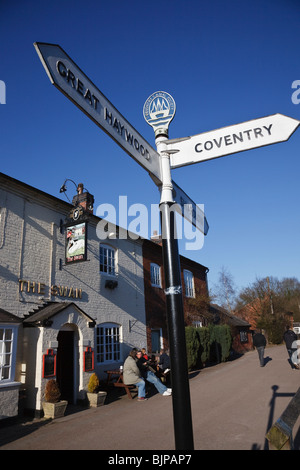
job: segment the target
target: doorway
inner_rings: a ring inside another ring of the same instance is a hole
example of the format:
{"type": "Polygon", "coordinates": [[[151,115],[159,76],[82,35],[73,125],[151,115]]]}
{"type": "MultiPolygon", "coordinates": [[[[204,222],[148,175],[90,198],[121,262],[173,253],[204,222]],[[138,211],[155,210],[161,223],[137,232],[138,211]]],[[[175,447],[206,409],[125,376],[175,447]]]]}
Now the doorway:
{"type": "Polygon", "coordinates": [[[152,329],[151,332],[151,349],[152,353],[159,353],[161,348],[161,329],[152,329]]]}
{"type": "Polygon", "coordinates": [[[71,330],[62,330],[58,332],[57,367],[57,381],[60,389],[61,395],[61,400],[67,400],[69,404],[74,404],[74,393],[75,379],[74,374],[75,366],[74,368],[75,346],[75,331],[71,330]]]}

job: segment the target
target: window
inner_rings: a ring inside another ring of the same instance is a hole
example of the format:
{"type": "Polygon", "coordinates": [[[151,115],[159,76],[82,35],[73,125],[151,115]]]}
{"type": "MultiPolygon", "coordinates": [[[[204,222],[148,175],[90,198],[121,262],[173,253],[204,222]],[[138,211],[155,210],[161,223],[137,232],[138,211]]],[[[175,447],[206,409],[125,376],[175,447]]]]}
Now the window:
{"type": "Polygon", "coordinates": [[[103,324],[98,326],[96,332],[97,336],[96,341],[96,348],[97,346],[96,355],[96,359],[98,363],[115,362],[120,361],[120,330],[119,325],[115,324],[103,324]]]}
{"type": "Polygon", "coordinates": [[[115,250],[111,247],[105,245],[101,245],[100,248],[100,272],[105,273],[112,275],[115,275],[115,250]]]}
{"type": "Polygon", "coordinates": [[[13,343],[13,329],[8,327],[0,327],[0,381],[5,380],[14,380],[14,377],[11,376],[12,363],[13,343]]]}
{"type": "Polygon", "coordinates": [[[151,285],[157,287],[161,287],[160,268],[157,264],[151,263],[150,267],[151,285]]]}
{"type": "Polygon", "coordinates": [[[194,279],[193,275],[190,271],[186,270],[184,270],[184,275],[185,293],[186,297],[195,297],[194,290],[194,279]]]}
{"type": "Polygon", "coordinates": [[[241,330],[240,333],[240,339],[241,343],[247,343],[248,341],[248,336],[247,331],[241,330]]]}

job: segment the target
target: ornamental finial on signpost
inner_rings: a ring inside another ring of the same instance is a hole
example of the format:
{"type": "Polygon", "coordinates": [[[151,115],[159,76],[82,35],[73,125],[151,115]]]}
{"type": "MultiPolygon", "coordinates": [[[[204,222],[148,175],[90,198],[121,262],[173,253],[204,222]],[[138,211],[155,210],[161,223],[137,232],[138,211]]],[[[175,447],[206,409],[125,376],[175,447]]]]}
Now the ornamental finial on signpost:
{"type": "Polygon", "coordinates": [[[158,91],[149,96],[144,105],[143,112],[144,117],[147,123],[154,129],[156,138],[159,135],[163,135],[168,136],[168,127],[175,114],[176,106],[173,97],[169,94],[163,91],[158,91]]]}

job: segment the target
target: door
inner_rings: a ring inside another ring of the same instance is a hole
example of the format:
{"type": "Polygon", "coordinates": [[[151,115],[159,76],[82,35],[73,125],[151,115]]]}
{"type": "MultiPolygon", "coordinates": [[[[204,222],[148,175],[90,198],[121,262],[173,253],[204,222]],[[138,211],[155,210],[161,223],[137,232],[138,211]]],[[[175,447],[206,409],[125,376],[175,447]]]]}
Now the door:
{"type": "Polygon", "coordinates": [[[69,404],[74,403],[74,331],[67,331],[61,330],[58,335],[57,365],[57,381],[60,388],[61,394],[61,400],[67,400],[69,404]]]}
{"type": "Polygon", "coordinates": [[[152,353],[159,352],[161,348],[160,343],[160,339],[161,335],[160,333],[160,329],[156,329],[158,330],[152,330],[151,333],[151,347],[152,353]]]}

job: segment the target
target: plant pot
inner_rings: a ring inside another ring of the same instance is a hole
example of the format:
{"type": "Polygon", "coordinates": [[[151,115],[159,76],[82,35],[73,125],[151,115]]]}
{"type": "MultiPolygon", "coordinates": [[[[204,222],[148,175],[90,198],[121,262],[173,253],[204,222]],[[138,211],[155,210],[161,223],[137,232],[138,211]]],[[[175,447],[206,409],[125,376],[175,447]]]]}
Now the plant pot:
{"type": "Polygon", "coordinates": [[[105,400],[106,398],[107,392],[103,391],[98,391],[100,392],[94,393],[87,392],[87,399],[88,397],[90,407],[98,407],[104,405],[105,400]]]}
{"type": "Polygon", "coordinates": [[[44,402],[42,404],[45,418],[49,418],[54,419],[59,418],[64,416],[66,408],[68,404],[68,402],[64,400],[60,401],[56,403],[44,402]]]}

